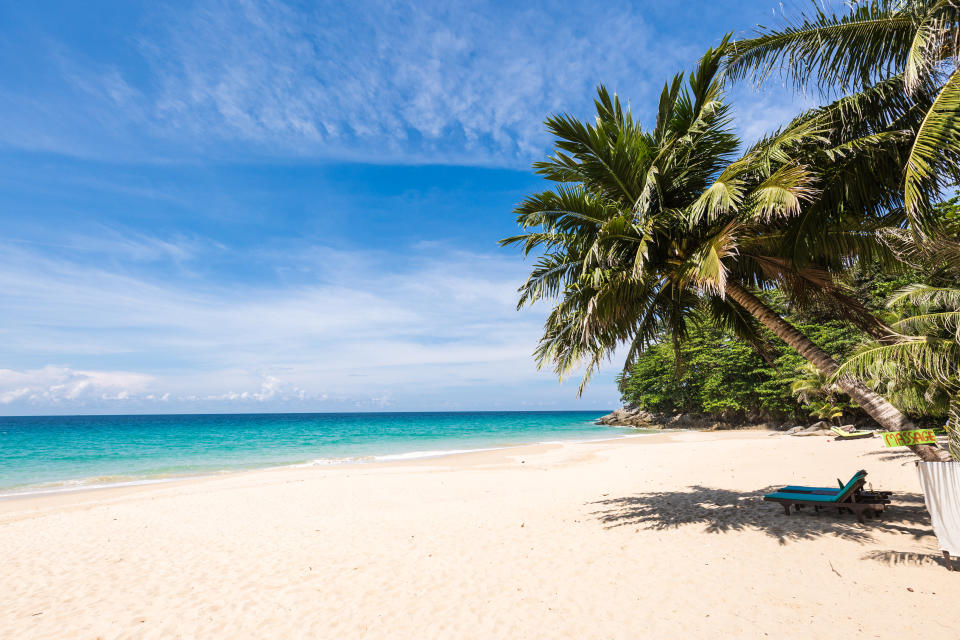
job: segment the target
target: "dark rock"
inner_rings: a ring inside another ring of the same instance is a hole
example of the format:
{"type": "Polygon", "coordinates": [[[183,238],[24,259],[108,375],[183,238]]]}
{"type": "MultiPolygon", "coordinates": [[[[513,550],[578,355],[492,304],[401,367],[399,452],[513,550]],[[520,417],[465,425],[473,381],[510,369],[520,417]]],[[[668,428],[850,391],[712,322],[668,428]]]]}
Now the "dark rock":
{"type": "Polygon", "coordinates": [[[627,405],[597,419],[596,423],[601,425],[631,427],[649,429],[669,428],[707,430],[727,430],[749,428],[757,428],[784,431],[793,435],[798,435],[802,432],[806,435],[830,435],[829,427],[833,426],[824,421],[819,421],[810,426],[787,423],[780,424],[767,412],[757,412],[747,415],[737,412],[726,412],[714,414],[659,412],[647,411],[634,406],[627,405]]]}

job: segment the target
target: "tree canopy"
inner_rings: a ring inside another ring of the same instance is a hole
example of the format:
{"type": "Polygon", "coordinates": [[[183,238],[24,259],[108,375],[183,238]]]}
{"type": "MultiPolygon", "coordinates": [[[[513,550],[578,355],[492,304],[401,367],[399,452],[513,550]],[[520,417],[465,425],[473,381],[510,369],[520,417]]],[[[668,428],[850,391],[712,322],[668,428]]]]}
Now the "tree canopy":
{"type": "MultiPolygon", "coordinates": [[[[836,388],[886,429],[912,429],[913,422],[863,378],[867,372],[838,364],[858,340],[852,336],[838,354],[824,328],[854,326],[881,345],[901,344],[903,336],[884,321],[885,314],[852,295],[845,281],[855,269],[897,274],[910,267],[906,255],[921,253],[928,264],[960,255],[944,236],[941,212],[931,202],[960,177],[956,162],[960,141],[954,91],[960,97],[960,80],[943,66],[956,58],[956,1],[853,3],[848,15],[827,14],[819,8],[796,23],[736,43],[728,36],[704,54],[694,70],[665,84],[652,125],[645,129],[618,97],[599,87],[593,124],[562,113],[545,121],[555,140],[553,155],[533,166],[554,188],[530,196],[515,209],[522,234],[501,241],[539,256],[520,292],[519,306],[547,299],[554,305],[535,353],[538,363],[563,376],[583,366],[582,388],[593,370],[622,347],[626,349],[624,388],[653,403],[735,410],[742,404],[785,412],[784,384],[810,398],[816,396],[809,376],[822,377],[819,411],[833,417],[842,409],[832,400],[836,388]],[[762,82],[774,69],[835,96],[832,102],[805,112],[748,147],[735,136],[724,83],[754,73],[762,82]],[[649,360],[671,344],[674,372],[701,368],[701,376],[665,381],[663,362],[649,360]],[[774,364],[784,356],[806,364],[808,380],[792,379],[774,364]],[[716,360],[742,364],[740,382],[731,381],[716,360]],[[936,259],[920,248],[918,238],[942,248],[936,259]],[[723,385],[742,391],[721,401],[713,392],[723,385]],[[824,313],[818,323],[805,323],[803,313],[824,313]],[[643,378],[662,385],[652,396],[643,378]],[[750,345],[767,367],[743,350],[750,345]]],[[[944,460],[943,451],[923,444],[911,448],[925,460],[944,460]]]]}

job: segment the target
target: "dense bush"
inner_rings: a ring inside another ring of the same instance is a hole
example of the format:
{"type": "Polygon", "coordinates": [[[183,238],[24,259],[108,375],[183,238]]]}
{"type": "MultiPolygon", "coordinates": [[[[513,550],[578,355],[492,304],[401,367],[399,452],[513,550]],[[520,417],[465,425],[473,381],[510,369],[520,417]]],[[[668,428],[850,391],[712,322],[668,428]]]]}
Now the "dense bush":
{"type": "MultiPolygon", "coordinates": [[[[807,416],[808,410],[802,407],[791,391],[792,384],[803,375],[804,359],[769,333],[763,358],[753,346],[703,321],[693,325],[686,340],[682,341],[677,352],[669,338],[646,350],[632,367],[619,378],[619,386],[624,402],[652,411],[706,413],[726,419],[754,416],[785,418],[807,416]]],[[[816,323],[797,322],[798,327],[829,353],[837,357],[846,356],[860,340],[860,332],[835,321],[816,323]]]]}
{"type": "MultiPolygon", "coordinates": [[[[753,346],[705,321],[691,325],[688,338],[681,342],[677,352],[668,334],[641,355],[633,366],[618,378],[623,402],[651,411],[708,413],[718,418],[766,417],[779,418],[807,418],[812,410],[790,391],[795,382],[809,375],[804,359],[768,332],[761,347],[763,355],[753,346]]],[[[894,292],[912,283],[923,283],[935,286],[952,286],[955,279],[941,269],[919,264],[895,273],[885,272],[872,263],[851,266],[845,274],[842,284],[852,297],[890,325],[898,319],[898,314],[887,308],[886,302],[894,292]]],[[[830,310],[809,307],[800,312],[781,294],[767,292],[764,296],[767,302],[838,361],[846,359],[865,338],[861,331],[831,318],[830,310]]],[[[916,419],[941,423],[946,414],[943,403],[902,403],[896,394],[884,394],[916,419]]],[[[960,237],[960,197],[936,206],[944,227],[951,237],[960,237]]],[[[849,418],[859,413],[856,409],[847,412],[849,418]]]]}

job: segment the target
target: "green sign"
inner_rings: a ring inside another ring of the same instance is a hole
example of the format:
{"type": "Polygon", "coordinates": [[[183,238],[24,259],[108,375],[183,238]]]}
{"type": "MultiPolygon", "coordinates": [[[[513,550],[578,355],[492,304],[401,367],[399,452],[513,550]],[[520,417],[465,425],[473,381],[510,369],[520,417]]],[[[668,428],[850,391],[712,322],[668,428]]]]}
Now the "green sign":
{"type": "Polygon", "coordinates": [[[917,430],[887,432],[882,433],[885,447],[895,447],[925,444],[936,444],[935,432],[931,429],[921,429],[917,430]]]}

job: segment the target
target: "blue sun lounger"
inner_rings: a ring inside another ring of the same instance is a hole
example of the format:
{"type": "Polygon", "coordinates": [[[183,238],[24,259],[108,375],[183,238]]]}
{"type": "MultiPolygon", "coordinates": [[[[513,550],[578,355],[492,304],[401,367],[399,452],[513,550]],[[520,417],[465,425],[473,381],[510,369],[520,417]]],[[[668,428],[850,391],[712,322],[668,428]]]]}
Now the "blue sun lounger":
{"type": "Polygon", "coordinates": [[[812,506],[818,512],[824,508],[834,507],[840,512],[848,510],[855,514],[860,522],[864,521],[865,513],[879,515],[890,501],[890,492],[867,492],[863,491],[867,471],[860,470],[846,484],[837,489],[825,487],[810,487],[790,485],[764,496],[765,501],[777,502],[783,506],[786,515],[791,515],[791,508],[798,511],[805,506],[812,506]]]}
{"type": "MultiPolygon", "coordinates": [[[[846,485],[838,479],[838,487],[815,487],[788,485],[778,490],[778,492],[799,493],[806,493],[833,496],[841,492],[846,485]]],[[[866,491],[861,488],[858,491],[858,495],[863,498],[870,499],[883,499],[890,498],[893,492],[887,491],[866,491]]],[[[865,478],[867,474],[865,470],[856,472],[849,482],[853,482],[860,478],[865,478]]]]}
{"type": "MultiPolygon", "coordinates": [[[[784,487],[778,490],[778,492],[805,493],[825,493],[829,495],[834,495],[843,490],[846,485],[838,479],[838,487],[814,487],[790,485],[784,487]]],[[[867,474],[865,470],[860,470],[851,477],[847,484],[854,482],[862,478],[865,478],[867,474]]]]}

